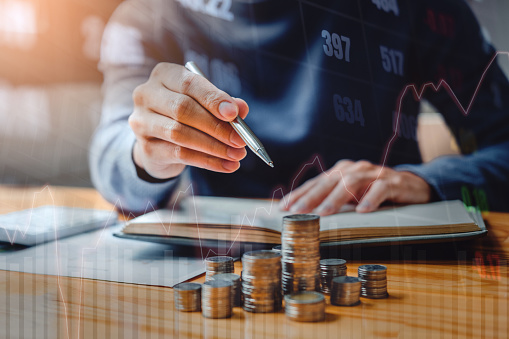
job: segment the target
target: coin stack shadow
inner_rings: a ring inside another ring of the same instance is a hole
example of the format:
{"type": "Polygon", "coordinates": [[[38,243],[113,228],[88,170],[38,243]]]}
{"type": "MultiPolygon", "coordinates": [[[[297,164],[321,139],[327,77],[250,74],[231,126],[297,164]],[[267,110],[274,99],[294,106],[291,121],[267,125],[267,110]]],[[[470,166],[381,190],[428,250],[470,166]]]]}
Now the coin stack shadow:
{"type": "Polygon", "coordinates": [[[358,275],[361,281],[361,296],[364,297],[374,299],[382,299],[388,297],[387,288],[387,267],[383,265],[375,265],[371,264],[369,265],[363,265],[359,266],[358,271],[358,275]]]}
{"type": "Polygon", "coordinates": [[[175,285],[173,289],[174,293],[174,300],[175,308],[180,311],[187,312],[201,311],[201,284],[195,283],[181,283],[176,285],[175,285]]]}
{"type": "Polygon", "coordinates": [[[258,313],[267,313],[279,311],[282,305],[281,284],[281,255],[271,250],[258,250],[244,253],[242,257],[242,267],[243,265],[242,278],[243,308],[246,311],[258,313]]]}
{"type": "Polygon", "coordinates": [[[320,217],[316,215],[302,214],[286,216],[283,219],[282,246],[282,287],[284,295],[301,291],[315,291],[319,290],[320,284],[319,261],[320,261],[319,242],[320,217]]]}
{"type": "Polygon", "coordinates": [[[285,297],[285,315],[292,320],[302,322],[315,322],[325,320],[325,299],[322,293],[311,291],[305,291],[287,295],[285,297]]]}
{"type": "Polygon", "coordinates": [[[358,277],[343,276],[332,278],[331,291],[331,298],[330,300],[332,305],[343,306],[351,306],[358,305],[360,302],[359,298],[361,291],[361,281],[358,277]]]}
{"type": "Polygon", "coordinates": [[[224,280],[232,282],[232,289],[231,293],[232,303],[232,307],[237,307],[241,306],[241,283],[240,276],[234,273],[222,273],[212,276],[210,280],[224,280]]]}
{"type": "Polygon", "coordinates": [[[232,257],[226,256],[215,256],[213,257],[209,257],[205,259],[206,267],[206,274],[205,281],[209,281],[211,277],[216,274],[225,273],[234,273],[234,262],[232,257]]]}
{"type": "Polygon", "coordinates": [[[207,318],[215,318],[213,319],[227,318],[231,317],[232,313],[231,295],[232,283],[231,281],[223,280],[211,280],[206,282],[202,286],[202,315],[207,318]]]}
{"type": "Polygon", "coordinates": [[[321,287],[321,291],[324,293],[329,294],[331,293],[332,285],[332,279],[341,276],[345,276],[347,272],[346,260],[342,259],[334,259],[324,259],[320,260],[321,287]]]}

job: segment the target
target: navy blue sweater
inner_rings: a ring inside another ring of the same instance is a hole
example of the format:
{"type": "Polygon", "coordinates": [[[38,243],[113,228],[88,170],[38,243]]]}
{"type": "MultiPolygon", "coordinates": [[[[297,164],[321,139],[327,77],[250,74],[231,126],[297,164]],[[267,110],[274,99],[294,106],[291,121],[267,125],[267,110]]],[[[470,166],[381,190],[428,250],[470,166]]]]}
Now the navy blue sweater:
{"type": "Polygon", "coordinates": [[[120,201],[125,209],[143,212],[149,202],[159,207],[165,204],[178,179],[155,183],[140,177],[131,157],[135,137],[126,122],[133,109],[132,90],[147,80],[153,67],[160,62],[184,63],[193,59],[213,83],[233,96],[243,98],[251,108],[246,121],[265,146],[276,165],[273,170],[250,152],[236,173],[222,174],[195,168],[187,168],[196,194],[244,197],[271,197],[290,190],[307,179],[332,166],[340,159],[365,160],[413,172],[423,178],[433,187],[438,199],[464,199],[469,196],[492,210],[509,210],[509,83],[496,62],[508,55],[499,56],[482,34],[480,27],[467,4],[457,0],[433,0],[411,1],[394,0],[302,1],[262,0],[252,1],[137,0],[124,2],[115,12],[105,32],[101,58],[105,96],[101,123],[93,139],[90,158],[93,181],[101,193],[112,202],[120,201]],[[422,165],[416,137],[417,116],[421,99],[430,102],[443,116],[460,146],[462,156],[444,156],[422,165]]]}

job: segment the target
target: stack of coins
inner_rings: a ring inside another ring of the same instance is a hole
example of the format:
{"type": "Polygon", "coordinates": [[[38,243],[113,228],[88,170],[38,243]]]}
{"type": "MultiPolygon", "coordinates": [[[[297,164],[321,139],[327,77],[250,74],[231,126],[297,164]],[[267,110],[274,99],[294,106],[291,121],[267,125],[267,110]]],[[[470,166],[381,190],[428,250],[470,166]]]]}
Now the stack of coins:
{"type": "Polygon", "coordinates": [[[206,267],[206,281],[210,280],[210,278],[216,274],[225,273],[234,273],[234,262],[232,257],[226,256],[216,256],[214,257],[209,257],[205,259],[206,267]]]}
{"type": "Polygon", "coordinates": [[[360,302],[359,298],[361,291],[361,281],[358,277],[340,276],[332,279],[331,290],[331,304],[341,306],[351,306],[358,305],[360,302]]]}
{"type": "Polygon", "coordinates": [[[243,267],[242,278],[243,309],[247,311],[261,313],[266,313],[278,311],[281,307],[282,302],[281,289],[281,255],[271,250],[261,250],[257,251],[247,252],[242,256],[242,263],[243,267]]]}
{"type": "Polygon", "coordinates": [[[361,281],[361,296],[366,298],[377,299],[388,298],[387,287],[387,267],[382,265],[363,265],[358,267],[358,275],[361,281]]]}
{"type": "Polygon", "coordinates": [[[197,283],[181,283],[174,286],[174,300],[175,308],[180,311],[187,312],[201,311],[201,285],[197,283]]]}
{"type": "Polygon", "coordinates": [[[306,291],[304,292],[299,292],[295,294],[285,295],[285,313],[287,317],[294,321],[307,322],[315,322],[325,320],[325,299],[322,293],[310,291],[306,291]]]}
{"type": "Polygon", "coordinates": [[[282,249],[282,245],[276,245],[278,246],[274,246],[272,249],[272,251],[276,251],[274,252],[281,254],[282,249]]]}
{"type": "Polygon", "coordinates": [[[283,218],[282,247],[282,288],[284,294],[289,294],[301,291],[315,291],[319,290],[320,283],[319,264],[320,257],[319,246],[319,240],[320,218],[316,215],[305,215],[304,214],[287,216],[283,218]]]}
{"type": "Polygon", "coordinates": [[[224,280],[232,282],[232,289],[231,293],[232,303],[232,307],[236,307],[241,306],[241,285],[240,276],[236,274],[232,273],[221,273],[213,276],[212,276],[210,280],[224,280]]]}
{"type": "Polygon", "coordinates": [[[321,259],[320,262],[321,286],[321,290],[323,293],[330,294],[332,287],[332,279],[341,276],[345,276],[347,272],[346,260],[340,259],[321,259]]]}
{"type": "Polygon", "coordinates": [[[211,280],[204,283],[202,287],[202,315],[207,318],[212,318],[216,319],[223,318],[227,318],[231,317],[232,313],[231,295],[232,283],[231,281],[223,280],[211,280]]]}

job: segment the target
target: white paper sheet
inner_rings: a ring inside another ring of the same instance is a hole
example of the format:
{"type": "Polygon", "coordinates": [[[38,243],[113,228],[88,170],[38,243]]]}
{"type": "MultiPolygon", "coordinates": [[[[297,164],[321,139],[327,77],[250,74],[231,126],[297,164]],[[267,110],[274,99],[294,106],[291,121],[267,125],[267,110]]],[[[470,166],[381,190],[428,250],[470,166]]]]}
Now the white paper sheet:
{"type": "Polygon", "coordinates": [[[82,234],[18,251],[0,253],[0,269],[5,270],[39,274],[55,275],[148,285],[155,285],[172,287],[181,282],[197,276],[205,272],[205,267],[198,248],[195,253],[176,253],[171,246],[116,238],[112,235],[122,229],[122,224],[107,228],[82,234]]]}

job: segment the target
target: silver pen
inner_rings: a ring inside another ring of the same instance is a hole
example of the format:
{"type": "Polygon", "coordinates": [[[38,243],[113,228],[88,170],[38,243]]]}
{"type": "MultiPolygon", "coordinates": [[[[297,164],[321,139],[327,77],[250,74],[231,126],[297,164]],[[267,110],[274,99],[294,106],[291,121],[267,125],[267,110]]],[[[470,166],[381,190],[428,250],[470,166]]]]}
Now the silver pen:
{"type": "MultiPolygon", "coordinates": [[[[251,130],[245,122],[238,115],[234,120],[230,122],[231,125],[234,129],[244,141],[250,149],[268,165],[271,167],[274,167],[273,161],[272,161],[261,142],[251,130]]],[[[205,78],[206,78],[202,71],[199,68],[193,61],[185,63],[185,68],[192,72],[205,78]]]]}

